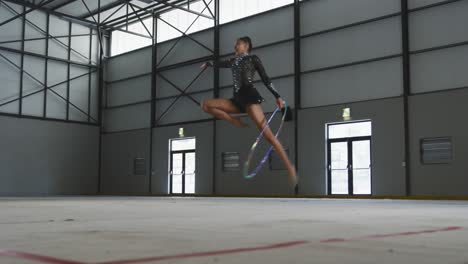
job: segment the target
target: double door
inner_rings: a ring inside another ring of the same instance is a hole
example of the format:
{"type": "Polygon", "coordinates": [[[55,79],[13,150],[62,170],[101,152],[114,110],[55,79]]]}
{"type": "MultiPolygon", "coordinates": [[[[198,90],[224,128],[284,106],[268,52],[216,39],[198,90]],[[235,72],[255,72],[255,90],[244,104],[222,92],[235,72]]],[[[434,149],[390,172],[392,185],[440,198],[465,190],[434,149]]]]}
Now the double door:
{"type": "Polygon", "coordinates": [[[364,137],[356,137],[332,139],[328,139],[328,162],[327,166],[328,174],[328,194],[335,195],[371,195],[371,179],[372,175],[371,164],[371,136],[366,136],[364,137]]]}
{"type": "Polygon", "coordinates": [[[170,194],[191,194],[195,193],[195,150],[181,150],[177,151],[171,151],[170,156],[170,194]]]}

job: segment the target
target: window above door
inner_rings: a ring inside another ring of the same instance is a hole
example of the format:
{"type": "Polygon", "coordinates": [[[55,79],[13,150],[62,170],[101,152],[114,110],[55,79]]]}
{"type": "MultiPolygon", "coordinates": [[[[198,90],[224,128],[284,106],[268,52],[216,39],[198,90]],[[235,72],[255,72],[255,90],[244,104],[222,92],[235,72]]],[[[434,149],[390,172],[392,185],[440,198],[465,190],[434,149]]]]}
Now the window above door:
{"type": "Polygon", "coordinates": [[[327,138],[329,139],[348,138],[355,137],[372,136],[372,123],[369,119],[364,121],[361,121],[344,123],[328,124],[327,134],[328,134],[327,138]]]}

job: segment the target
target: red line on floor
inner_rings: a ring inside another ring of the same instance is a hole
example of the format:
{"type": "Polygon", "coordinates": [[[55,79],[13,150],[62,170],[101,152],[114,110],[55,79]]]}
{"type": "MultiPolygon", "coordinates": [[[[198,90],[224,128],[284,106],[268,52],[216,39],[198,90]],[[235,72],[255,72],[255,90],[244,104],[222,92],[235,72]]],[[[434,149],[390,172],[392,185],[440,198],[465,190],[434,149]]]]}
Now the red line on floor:
{"type": "Polygon", "coordinates": [[[264,246],[242,248],[214,251],[200,252],[192,253],[177,255],[161,256],[157,257],[152,257],[137,259],[122,260],[118,261],[102,262],[98,264],[128,264],[148,262],[153,262],[165,260],[178,259],[201,257],[230,254],[246,252],[270,250],[289,247],[309,243],[309,241],[293,241],[289,242],[264,246]]]}
{"type": "MultiPolygon", "coordinates": [[[[214,251],[198,252],[174,255],[150,257],[124,260],[119,260],[96,263],[94,264],[131,264],[153,262],[166,260],[183,259],[199,257],[205,257],[219,255],[235,254],[237,253],[261,251],[271,250],[296,246],[315,242],[313,241],[300,240],[302,241],[295,241],[262,246],[230,249],[214,251]]],[[[417,235],[430,233],[454,231],[463,228],[458,226],[452,226],[445,228],[426,230],[404,232],[385,234],[375,234],[361,237],[349,238],[334,238],[319,240],[318,243],[338,243],[362,240],[368,239],[387,238],[417,235]]],[[[79,262],[70,260],[60,259],[52,257],[39,255],[23,252],[8,250],[0,251],[0,256],[8,256],[33,261],[50,264],[93,264],[91,263],[79,262]]]]}
{"type": "Polygon", "coordinates": [[[457,230],[462,229],[462,227],[454,226],[450,226],[452,227],[448,227],[439,229],[426,230],[414,231],[397,233],[385,234],[376,234],[360,237],[350,238],[344,239],[346,238],[333,238],[321,240],[318,242],[323,243],[332,243],[347,242],[361,240],[369,239],[382,238],[387,238],[396,237],[407,236],[423,234],[430,233],[442,232],[453,231],[457,230]]]}
{"type": "Polygon", "coordinates": [[[24,252],[9,250],[0,250],[0,256],[7,257],[12,257],[20,259],[28,260],[42,263],[53,264],[86,264],[86,263],[69,260],[63,259],[54,258],[54,257],[40,255],[24,252]]]}
{"type": "MultiPolygon", "coordinates": [[[[314,241],[297,241],[267,246],[236,249],[215,251],[207,252],[191,253],[187,254],[152,257],[137,259],[122,260],[105,262],[97,263],[100,264],[132,264],[150,262],[155,262],[164,260],[168,260],[199,257],[204,257],[209,256],[230,254],[251,251],[258,251],[275,249],[285,247],[289,247],[308,243],[312,243],[314,241]]],[[[416,235],[427,233],[444,232],[457,230],[463,227],[446,227],[446,228],[426,230],[386,234],[377,234],[361,237],[351,238],[347,239],[343,238],[336,238],[320,240],[319,243],[329,243],[344,242],[355,241],[359,240],[380,238],[395,237],[403,236],[416,235]]]]}

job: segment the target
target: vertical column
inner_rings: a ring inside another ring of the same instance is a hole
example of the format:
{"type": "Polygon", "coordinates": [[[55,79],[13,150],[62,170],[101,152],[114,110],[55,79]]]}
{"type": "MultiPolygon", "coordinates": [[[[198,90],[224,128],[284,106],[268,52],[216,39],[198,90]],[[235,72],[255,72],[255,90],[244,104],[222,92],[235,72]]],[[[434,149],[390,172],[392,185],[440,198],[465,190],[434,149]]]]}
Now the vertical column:
{"type": "Polygon", "coordinates": [[[128,20],[129,8],[129,4],[127,1],[126,8],[126,25],[125,23],[126,27],[127,32],[128,30],[128,20]]]}
{"type": "Polygon", "coordinates": [[[102,146],[103,124],[103,84],[103,52],[104,50],[102,46],[103,44],[102,40],[102,36],[100,26],[100,16],[101,0],[98,0],[98,20],[97,31],[99,40],[99,47],[100,45],[99,51],[98,74],[98,121],[100,129],[99,147],[98,150],[99,154],[98,182],[97,190],[99,194],[101,191],[102,163],[102,146]]]}
{"type": "MultiPolygon", "coordinates": [[[[220,4],[219,0],[214,0],[214,41],[214,52],[213,57],[215,61],[218,61],[220,53],[219,48],[219,14],[220,4]]],[[[212,152],[213,156],[212,179],[212,195],[216,194],[216,150],[217,132],[217,128],[216,117],[213,120],[213,141],[212,146],[213,144],[212,152]]],[[[213,78],[214,98],[219,98],[219,68],[215,62],[213,69],[213,78]]]]}
{"type": "Polygon", "coordinates": [[[47,104],[48,76],[48,65],[49,45],[49,35],[50,29],[49,31],[50,23],[50,15],[48,12],[46,15],[46,35],[45,42],[46,40],[45,47],[45,57],[46,55],[45,62],[44,81],[43,110],[43,118],[47,118],[47,104]]]}
{"type": "Polygon", "coordinates": [[[19,115],[22,116],[23,108],[23,104],[22,106],[23,100],[23,86],[24,66],[24,56],[25,38],[25,34],[26,14],[26,8],[27,7],[23,6],[22,23],[22,27],[21,48],[21,52],[20,79],[20,83],[19,102],[19,115]]]}
{"type": "Polygon", "coordinates": [[[104,49],[103,44],[103,36],[100,23],[100,14],[101,0],[98,0],[98,21],[97,30],[99,42],[99,63],[98,67],[99,71],[98,76],[98,82],[99,96],[98,94],[99,99],[98,118],[101,128],[102,128],[103,124],[102,112],[103,100],[103,64],[104,49]]]}
{"type": "MultiPolygon", "coordinates": [[[[88,122],[91,122],[91,91],[92,81],[91,83],[92,77],[92,68],[90,67],[88,69],[88,109],[87,107],[88,119],[87,117],[88,122]]],[[[90,66],[92,64],[92,46],[93,30],[94,29],[90,28],[89,38],[89,57],[88,62],[90,66]]]]}
{"type": "Polygon", "coordinates": [[[67,22],[69,23],[68,32],[68,41],[67,58],[68,62],[67,63],[67,81],[66,100],[67,98],[66,105],[66,120],[69,121],[70,100],[70,74],[71,62],[70,64],[71,56],[71,40],[72,28],[72,24],[71,22],[67,22]]]}
{"type": "Polygon", "coordinates": [[[150,124],[150,141],[149,164],[149,194],[152,194],[152,187],[153,165],[153,130],[156,125],[155,119],[156,115],[156,93],[157,63],[157,28],[158,16],[153,11],[152,17],[153,21],[152,42],[152,51],[151,74],[151,101],[150,124]]]}
{"type": "MultiPolygon", "coordinates": [[[[300,98],[301,86],[301,74],[300,47],[301,40],[300,21],[300,0],[294,0],[294,93],[294,141],[294,151],[296,171],[299,169],[299,164],[298,149],[299,145],[298,138],[298,113],[301,106],[300,98]]],[[[296,195],[298,192],[298,188],[295,191],[296,195]]]]}
{"type": "MultiPolygon", "coordinates": [[[[219,58],[219,28],[219,0],[214,0],[215,11],[214,14],[215,15],[214,22],[214,52],[213,57],[216,62],[219,58]]],[[[217,98],[219,97],[219,68],[216,63],[213,68],[214,72],[214,84],[213,82],[214,88],[214,97],[217,98]]]]}
{"type": "Polygon", "coordinates": [[[409,116],[409,97],[411,94],[410,69],[410,62],[409,39],[409,19],[408,4],[408,0],[401,0],[401,14],[402,36],[402,50],[403,58],[402,56],[403,66],[403,86],[404,120],[404,133],[405,141],[404,139],[405,149],[405,164],[406,194],[407,196],[411,195],[411,173],[410,169],[411,164],[410,155],[410,139],[409,116]]]}

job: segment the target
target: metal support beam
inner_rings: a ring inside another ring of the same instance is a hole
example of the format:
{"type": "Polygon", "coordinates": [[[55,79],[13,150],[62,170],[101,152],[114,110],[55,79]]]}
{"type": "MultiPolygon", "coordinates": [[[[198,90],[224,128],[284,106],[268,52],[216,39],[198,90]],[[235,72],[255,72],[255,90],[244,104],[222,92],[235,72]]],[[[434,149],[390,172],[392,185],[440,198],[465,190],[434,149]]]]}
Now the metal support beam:
{"type": "MultiPolygon", "coordinates": [[[[212,11],[208,4],[207,4],[205,0],[202,0],[202,1],[204,4],[206,8],[207,8],[213,19],[215,19],[215,16],[212,11]]],[[[190,4],[190,1],[189,2],[190,4]]]]}
{"type": "MultiPolygon", "coordinates": [[[[63,37],[67,37],[70,35],[62,36],[54,36],[50,35],[50,33],[45,31],[39,27],[31,21],[26,18],[25,19],[26,23],[42,34],[46,35],[45,36],[44,38],[35,38],[30,40],[38,40],[48,38],[52,39],[57,42],[64,47],[68,49],[69,47],[58,38],[63,37]]],[[[14,14],[19,14],[15,9],[8,5],[9,4],[4,3],[4,5],[8,10],[14,14]]],[[[74,49],[71,49],[74,53],[83,58],[87,59],[87,57],[74,49]]],[[[13,40],[15,41],[10,41],[0,42],[1,43],[18,42],[23,40],[13,40]]],[[[25,42],[31,39],[24,39],[25,42]]],[[[45,14],[49,15],[49,12],[45,14]]]]}
{"type": "Polygon", "coordinates": [[[204,17],[209,19],[213,19],[214,18],[207,15],[206,15],[201,12],[200,13],[189,9],[187,8],[182,7],[175,4],[173,4],[167,1],[153,0],[153,2],[156,2],[164,5],[169,6],[173,8],[185,11],[189,13],[195,14],[195,15],[204,17]]]}
{"type": "Polygon", "coordinates": [[[404,118],[405,154],[405,160],[406,190],[406,195],[409,196],[411,195],[411,174],[410,141],[410,132],[409,109],[409,97],[411,94],[410,69],[410,59],[409,36],[409,19],[408,0],[401,0],[401,10],[402,42],[403,66],[403,94],[404,114],[404,118]]]}
{"type": "MultiPolygon", "coordinates": [[[[24,41],[33,41],[51,39],[55,39],[68,37],[68,35],[59,35],[61,36],[46,37],[48,36],[43,37],[31,38],[25,38],[24,41]]],[[[15,43],[23,41],[23,40],[10,40],[6,41],[0,41],[0,44],[15,43]]],[[[71,35],[71,37],[80,37],[87,36],[90,34],[78,34],[74,35],[71,35]]],[[[29,21],[28,19],[27,22],[29,21]]]]}
{"type": "Polygon", "coordinates": [[[24,59],[25,41],[24,43],[25,35],[26,15],[26,8],[27,7],[23,6],[22,21],[22,32],[21,53],[20,72],[20,88],[19,99],[20,97],[19,104],[19,115],[22,115],[23,109],[23,102],[24,78],[24,59]]]}
{"type": "Polygon", "coordinates": [[[48,56],[35,53],[26,51],[22,52],[19,50],[11,48],[0,46],[0,50],[6,51],[19,54],[23,54],[31,56],[36,57],[53,60],[66,63],[70,63],[74,65],[89,67],[93,68],[97,68],[98,66],[90,64],[85,63],[81,63],[73,61],[69,61],[66,59],[60,59],[62,58],[48,56]]]}
{"type": "MultiPolygon", "coordinates": [[[[91,11],[88,6],[84,0],[81,0],[81,1],[88,12],[88,13],[93,20],[94,22],[95,28],[97,29],[98,33],[99,41],[100,45],[99,46],[101,50],[101,53],[103,53],[102,46],[103,48],[102,40],[103,36],[102,32],[103,30],[101,27],[100,16],[101,18],[101,12],[98,12],[97,14],[99,18],[98,20],[95,19],[91,12],[91,11]]],[[[126,30],[121,29],[110,26],[105,26],[108,28],[112,30],[116,30],[124,32],[129,34],[136,35],[142,37],[149,37],[144,35],[133,32],[126,30]]],[[[100,10],[99,6],[98,9],[99,10],[100,10]]],[[[99,0],[99,4],[100,2],[100,0],[99,0]]]]}
{"type": "MultiPolygon", "coordinates": [[[[98,33],[98,38],[99,38],[101,53],[103,50],[102,37],[103,37],[101,33],[100,22],[95,19],[94,16],[91,15],[91,17],[95,23],[95,24],[99,26],[97,27],[98,33]]],[[[91,14],[91,12],[88,6],[84,0],[81,0],[81,1],[85,7],[89,14],[91,14]]],[[[98,10],[100,5],[100,0],[98,0],[98,10]]],[[[99,11],[98,16],[100,16],[100,12],[99,11]]]]}
{"type": "Polygon", "coordinates": [[[130,31],[122,29],[114,29],[114,30],[122,32],[133,35],[140,37],[147,38],[147,39],[151,39],[152,37],[138,33],[137,33],[130,31]]]}
{"type": "MultiPolygon", "coordinates": [[[[147,32],[149,37],[150,36],[153,39],[152,31],[151,33],[148,28],[147,28],[145,24],[142,20],[138,14],[136,14],[138,19],[145,29],[147,32]]],[[[133,11],[136,12],[136,11],[133,4],[129,3],[128,2],[128,6],[130,6],[133,11]]],[[[127,26],[128,28],[128,23],[127,26]]]]}
{"type": "MultiPolygon", "coordinates": [[[[301,44],[300,15],[301,15],[300,8],[301,4],[299,0],[294,0],[294,63],[294,119],[294,152],[295,166],[297,171],[299,169],[298,154],[299,141],[298,137],[299,133],[298,122],[299,122],[298,117],[299,110],[301,107],[301,59],[301,55],[300,51],[301,49],[300,42],[301,44]]],[[[298,188],[295,191],[296,196],[299,191],[298,188]]]]}
{"type": "MultiPolygon", "coordinates": [[[[113,19],[106,22],[103,26],[115,26],[119,27],[119,23],[120,24],[129,20],[129,17],[136,14],[135,13],[144,13],[144,10],[149,11],[147,10],[152,10],[159,4],[155,4],[153,5],[148,6],[143,10],[138,10],[134,13],[127,13],[125,15],[117,17],[113,19]],[[122,20],[124,21],[121,21],[122,20]]],[[[136,15],[132,19],[135,18],[136,20],[136,15]]]]}
{"type": "Polygon", "coordinates": [[[126,9],[125,27],[127,31],[128,29],[128,25],[129,25],[128,21],[129,13],[129,5],[127,2],[126,9]]]}
{"type": "Polygon", "coordinates": [[[59,9],[65,6],[77,1],[78,0],[70,0],[66,1],[50,9],[54,11],[59,9]]]}
{"type": "MultiPolygon", "coordinates": [[[[67,63],[67,84],[66,97],[67,101],[66,108],[66,118],[67,122],[69,120],[70,98],[70,73],[71,67],[70,63],[67,63]]],[[[72,24],[73,23],[69,22],[68,31],[69,31],[67,55],[68,62],[69,61],[71,60],[71,48],[70,50],[71,44],[71,36],[70,36],[72,32],[72,24]]]]}
{"type": "MultiPolygon", "coordinates": [[[[102,31],[98,29],[99,38],[100,40],[99,59],[98,86],[98,112],[99,134],[98,159],[98,169],[97,192],[100,193],[102,189],[102,161],[103,151],[102,151],[104,126],[103,121],[103,103],[104,81],[103,61],[104,53],[103,55],[104,50],[102,46],[101,37],[102,39],[102,31]]],[[[100,15],[101,7],[101,0],[98,0],[98,24],[100,24],[101,19],[100,15]]]]}
{"type": "Polygon", "coordinates": [[[188,98],[198,106],[200,105],[200,102],[198,101],[189,94],[185,92],[175,84],[163,75],[160,73],[156,74],[161,77],[161,78],[167,82],[173,87],[180,92],[180,95],[185,96],[188,98]]]}
{"type": "Polygon", "coordinates": [[[165,20],[161,18],[158,18],[166,24],[173,28],[180,33],[185,37],[186,37],[193,41],[205,49],[211,52],[213,52],[214,51],[202,43],[192,37],[179,29],[171,24],[165,20]]]}
{"type": "Polygon", "coordinates": [[[86,19],[92,16],[96,15],[101,12],[104,12],[116,7],[119,5],[123,4],[123,6],[125,6],[127,1],[125,0],[121,1],[118,1],[110,3],[108,5],[100,7],[98,12],[98,10],[95,10],[93,11],[89,14],[83,15],[78,18],[82,19],[86,19]]]}
{"type": "MultiPolygon", "coordinates": [[[[178,38],[172,45],[171,47],[162,58],[159,62],[158,65],[159,66],[170,53],[176,46],[178,43],[182,38],[178,38]]],[[[184,32],[184,34],[186,34],[190,28],[194,25],[194,23],[198,20],[199,16],[197,16],[193,21],[187,28],[184,32]]],[[[203,12],[206,8],[206,7],[201,11],[203,12]]],[[[210,3],[213,1],[217,1],[215,0],[211,0],[210,3]]]]}
{"type": "Polygon", "coordinates": [[[26,5],[24,5],[20,2],[24,2],[20,0],[15,1],[11,0],[3,0],[6,1],[18,4],[23,5],[23,13],[17,15],[0,23],[0,27],[4,25],[21,17],[25,17],[25,15],[48,4],[54,1],[55,0],[49,0],[44,2],[44,0],[42,0],[36,7],[35,5],[29,6],[27,6],[31,8],[32,9],[26,10],[26,5]]]}
{"type": "MultiPolygon", "coordinates": [[[[128,16],[126,15],[121,16],[108,21],[102,26],[109,27],[122,27],[128,21],[131,25],[131,23],[136,22],[137,18],[136,19],[136,14],[132,13],[129,13],[128,16]]],[[[161,14],[170,7],[168,7],[158,3],[154,3],[156,4],[150,5],[148,6],[143,9],[137,11],[138,14],[143,13],[148,10],[153,11],[156,13],[161,14]]],[[[185,0],[178,0],[173,3],[174,4],[180,4],[185,0]]],[[[152,16],[149,13],[148,15],[141,17],[144,19],[152,16]]]]}
{"type": "Polygon", "coordinates": [[[98,25],[90,21],[76,17],[66,14],[54,11],[43,7],[47,3],[54,1],[55,0],[50,0],[43,4],[36,5],[24,0],[3,0],[3,1],[21,5],[31,8],[31,9],[27,11],[28,13],[33,11],[36,10],[40,10],[68,21],[75,22],[75,23],[96,28],[98,25]]]}
{"type": "MultiPolygon", "coordinates": [[[[45,86],[48,91],[50,91],[60,98],[61,99],[65,101],[67,101],[67,99],[51,88],[53,88],[60,85],[65,84],[69,81],[71,81],[82,77],[88,75],[88,73],[83,74],[75,77],[68,80],[63,81],[47,87],[45,84],[23,69],[22,69],[21,65],[17,65],[12,61],[5,56],[1,54],[0,55],[0,56],[14,67],[19,70],[24,74],[26,75],[33,80],[38,84],[41,86],[45,86]]],[[[38,93],[43,92],[42,88],[35,91],[24,95],[21,93],[20,97],[4,102],[0,104],[0,107],[14,102],[17,101],[21,102],[23,99],[38,93]]],[[[87,113],[72,103],[68,103],[77,110],[86,115],[87,115],[87,113]]],[[[19,116],[22,116],[22,113],[20,113],[19,116]]],[[[92,119],[96,122],[97,120],[92,119]]]]}
{"type": "MultiPolygon", "coordinates": [[[[47,95],[48,75],[48,63],[49,61],[47,57],[45,60],[44,83],[43,100],[43,118],[47,118],[47,95]]],[[[48,56],[49,52],[49,44],[50,18],[50,14],[46,13],[46,40],[45,53],[46,57],[48,56]]],[[[90,121],[88,118],[88,122],[90,121]]]]}
{"type": "Polygon", "coordinates": [[[108,19],[109,19],[119,11],[125,6],[127,7],[127,11],[128,9],[128,4],[124,3],[125,4],[122,4],[119,8],[115,10],[101,22],[101,24],[105,24],[108,19]]]}
{"type": "Polygon", "coordinates": [[[153,136],[154,128],[156,125],[155,119],[156,115],[156,88],[157,68],[156,70],[157,62],[157,22],[158,16],[153,12],[152,21],[153,25],[152,40],[152,46],[151,81],[151,103],[150,122],[151,126],[150,127],[150,132],[149,167],[149,194],[152,195],[152,187],[153,165],[153,136]]]}
{"type": "MultiPolygon", "coordinates": [[[[88,74],[89,72],[88,79],[88,122],[90,122],[91,112],[91,93],[92,79],[92,75],[91,68],[88,68],[88,74]]],[[[90,31],[89,34],[90,41],[89,42],[89,62],[91,65],[92,61],[92,51],[93,43],[92,39],[93,33],[93,29],[91,28],[88,30],[90,31]]]]}
{"type": "MultiPolygon", "coordinates": [[[[220,55],[220,37],[219,14],[220,9],[219,6],[219,0],[214,0],[214,40],[213,38],[214,44],[213,59],[218,62],[220,55]]],[[[217,123],[216,118],[213,118],[213,126],[212,124],[213,129],[212,134],[213,132],[212,151],[212,195],[216,194],[216,156],[217,150],[216,146],[217,140],[217,123]]],[[[214,89],[213,90],[213,94],[214,98],[219,98],[220,83],[219,72],[219,67],[217,63],[215,63],[213,69],[213,85],[214,89]]]]}
{"type": "Polygon", "coordinates": [[[206,69],[207,68],[203,69],[202,69],[192,81],[186,87],[174,100],[158,118],[156,121],[156,125],[158,125],[160,120],[167,114],[178,101],[188,90],[202,74],[206,69]]]}

